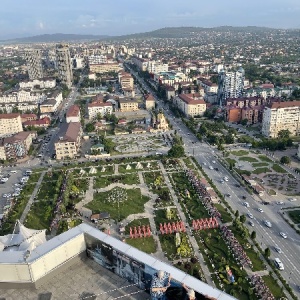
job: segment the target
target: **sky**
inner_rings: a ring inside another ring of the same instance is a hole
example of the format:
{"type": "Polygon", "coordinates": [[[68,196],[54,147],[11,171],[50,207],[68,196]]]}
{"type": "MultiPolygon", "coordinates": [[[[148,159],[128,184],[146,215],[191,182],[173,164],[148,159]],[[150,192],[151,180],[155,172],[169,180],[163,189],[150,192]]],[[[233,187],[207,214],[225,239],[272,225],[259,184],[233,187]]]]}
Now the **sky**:
{"type": "Polygon", "coordinates": [[[1,0],[0,17],[0,39],[5,39],[38,35],[43,34],[62,33],[108,35],[113,36],[150,31],[165,27],[193,26],[202,27],[233,26],[258,26],[276,28],[300,28],[300,0],[171,0],[1,0]]]}

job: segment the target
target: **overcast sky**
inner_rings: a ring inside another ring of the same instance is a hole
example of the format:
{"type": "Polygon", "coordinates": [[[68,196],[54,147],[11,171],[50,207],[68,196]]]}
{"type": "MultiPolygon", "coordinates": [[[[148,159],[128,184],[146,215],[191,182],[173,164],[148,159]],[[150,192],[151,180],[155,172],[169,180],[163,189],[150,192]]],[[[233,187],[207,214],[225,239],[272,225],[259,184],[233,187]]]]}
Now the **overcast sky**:
{"type": "Polygon", "coordinates": [[[184,26],[214,27],[219,26],[260,26],[276,28],[300,28],[300,0],[189,0],[1,0],[0,19],[0,39],[20,37],[51,33],[66,33],[112,35],[119,35],[149,31],[163,27],[184,26]]]}

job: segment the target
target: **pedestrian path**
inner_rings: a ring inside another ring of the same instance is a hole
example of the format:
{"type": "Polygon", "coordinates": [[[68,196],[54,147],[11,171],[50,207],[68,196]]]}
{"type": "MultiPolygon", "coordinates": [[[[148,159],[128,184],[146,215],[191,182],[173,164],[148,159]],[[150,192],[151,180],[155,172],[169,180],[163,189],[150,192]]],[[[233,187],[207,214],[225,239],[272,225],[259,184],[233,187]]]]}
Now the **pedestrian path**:
{"type": "Polygon", "coordinates": [[[33,192],[30,197],[29,201],[28,201],[26,206],[20,218],[20,222],[23,223],[25,220],[32,204],[33,204],[35,198],[39,190],[40,186],[47,171],[45,169],[41,174],[39,179],[35,187],[33,192]]]}

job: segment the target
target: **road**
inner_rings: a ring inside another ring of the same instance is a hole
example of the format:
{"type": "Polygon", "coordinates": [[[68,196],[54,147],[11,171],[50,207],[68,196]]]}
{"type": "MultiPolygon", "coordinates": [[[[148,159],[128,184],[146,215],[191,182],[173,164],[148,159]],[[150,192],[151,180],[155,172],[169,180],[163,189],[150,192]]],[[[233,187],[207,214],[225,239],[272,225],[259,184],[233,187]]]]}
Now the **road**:
{"type": "MultiPolygon", "coordinates": [[[[230,172],[220,163],[219,159],[222,154],[215,148],[204,142],[199,142],[198,140],[183,123],[180,119],[176,119],[163,102],[155,96],[157,103],[157,107],[163,109],[174,129],[183,139],[186,154],[193,156],[212,180],[222,194],[231,196],[226,199],[234,211],[238,210],[240,214],[246,214],[251,213],[253,216],[254,227],[249,225],[250,218],[247,217],[246,225],[251,232],[255,230],[257,235],[256,239],[262,249],[270,248],[271,252],[271,260],[277,257],[283,262],[285,270],[279,271],[283,277],[290,285],[296,294],[300,297],[300,290],[297,288],[300,283],[300,236],[286,223],[278,212],[280,210],[280,206],[274,203],[270,205],[262,205],[262,199],[255,195],[251,195],[244,189],[230,172]],[[268,228],[263,222],[268,219],[272,224],[272,228],[268,228]],[[288,238],[284,239],[279,233],[282,232],[286,233],[288,238]],[[282,253],[275,252],[275,246],[281,249],[282,253]],[[249,208],[243,205],[244,200],[249,203],[249,208]],[[223,181],[224,177],[228,177],[228,181],[223,181]],[[261,208],[264,212],[259,212],[257,208],[261,208]],[[241,198],[244,196],[247,200],[241,198]],[[219,169],[216,172],[215,168],[219,169]],[[211,170],[209,166],[213,167],[211,170]]],[[[144,81],[135,71],[130,70],[141,83],[144,89],[154,94],[149,88],[144,81]]],[[[265,201],[274,202],[268,195],[263,197],[265,201]]],[[[288,206],[293,206],[289,202],[288,206]]]]}

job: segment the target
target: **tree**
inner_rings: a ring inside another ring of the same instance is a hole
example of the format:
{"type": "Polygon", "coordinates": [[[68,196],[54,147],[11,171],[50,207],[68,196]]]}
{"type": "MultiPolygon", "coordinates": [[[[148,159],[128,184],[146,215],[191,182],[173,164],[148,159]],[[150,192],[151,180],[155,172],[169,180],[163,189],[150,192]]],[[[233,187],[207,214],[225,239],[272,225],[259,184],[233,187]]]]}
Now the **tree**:
{"type": "Polygon", "coordinates": [[[248,121],[248,119],[245,119],[241,120],[240,124],[241,122],[241,126],[242,124],[243,126],[247,125],[248,121]]]}
{"type": "Polygon", "coordinates": [[[88,123],[85,128],[85,131],[88,132],[93,132],[95,129],[95,127],[93,123],[88,123]]]}
{"type": "Polygon", "coordinates": [[[168,152],[168,156],[171,157],[180,157],[184,156],[184,150],[183,146],[177,143],[173,145],[172,145],[171,149],[168,152]]]}
{"type": "Polygon", "coordinates": [[[291,160],[290,157],[286,156],[282,156],[280,160],[281,163],[284,164],[290,164],[291,160]]]}
{"type": "Polygon", "coordinates": [[[254,240],[256,237],[256,231],[252,231],[251,235],[251,239],[254,240]]]}
{"type": "Polygon", "coordinates": [[[291,132],[288,130],[280,130],[278,133],[278,138],[281,139],[288,139],[290,136],[291,132]]]}
{"type": "Polygon", "coordinates": [[[236,210],[235,215],[236,218],[240,217],[239,216],[239,212],[240,211],[236,210]]]}
{"type": "Polygon", "coordinates": [[[266,248],[264,252],[266,257],[269,258],[271,254],[270,248],[266,248]]]}
{"type": "Polygon", "coordinates": [[[240,221],[241,223],[245,223],[246,219],[246,216],[245,215],[241,215],[240,217],[240,221]]]}

